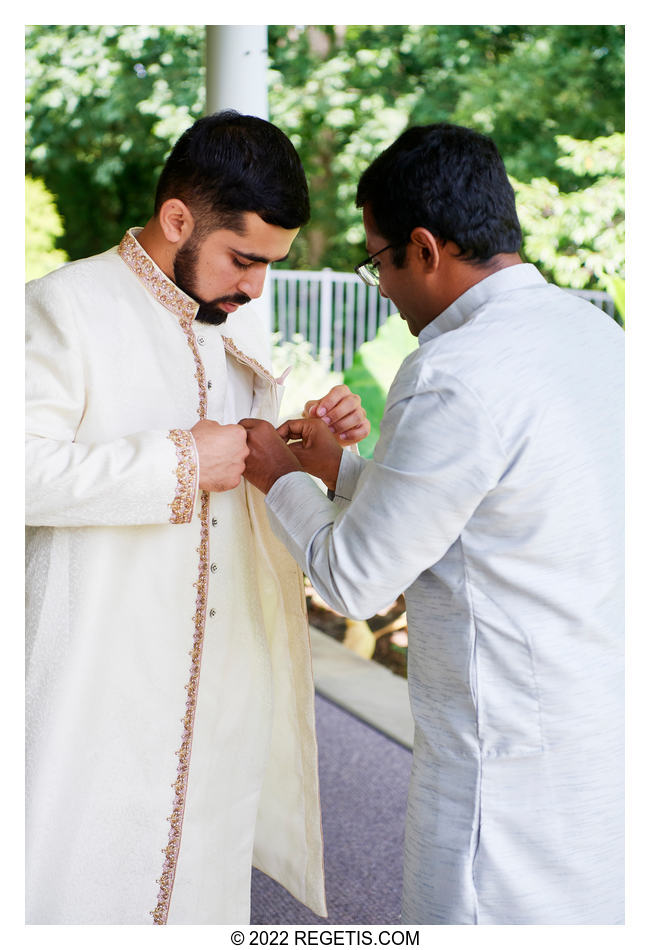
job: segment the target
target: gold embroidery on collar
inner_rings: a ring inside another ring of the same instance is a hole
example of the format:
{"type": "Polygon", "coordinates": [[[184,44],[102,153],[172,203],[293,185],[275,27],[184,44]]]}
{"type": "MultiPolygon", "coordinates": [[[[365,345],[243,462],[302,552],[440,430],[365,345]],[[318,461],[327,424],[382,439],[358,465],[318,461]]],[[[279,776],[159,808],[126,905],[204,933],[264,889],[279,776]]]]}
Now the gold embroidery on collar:
{"type": "Polygon", "coordinates": [[[178,317],[183,324],[191,324],[198,309],[198,304],[176,286],[158,267],[138,242],[131,231],[127,231],[118,248],[119,255],[143,284],[152,296],[163,306],[178,317]]]}
{"type": "Polygon", "coordinates": [[[252,367],[269,381],[276,381],[269,370],[256,360],[246,354],[237,347],[231,338],[223,336],[223,341],[226,348],[231,354],[241,361],[252,367]]]}

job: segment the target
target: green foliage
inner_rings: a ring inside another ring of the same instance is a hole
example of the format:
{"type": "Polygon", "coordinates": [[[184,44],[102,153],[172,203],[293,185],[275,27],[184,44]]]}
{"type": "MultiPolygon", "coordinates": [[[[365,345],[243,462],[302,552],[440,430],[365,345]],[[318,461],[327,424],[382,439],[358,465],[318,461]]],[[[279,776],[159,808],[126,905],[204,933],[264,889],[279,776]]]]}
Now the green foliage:
{"type": "Polygon", "coordinates": [[[313,196],[313,221],[299,238],[299,267],[349,269],[364,255],[363,229],[354,202],[357,181],[366,165],[408,125],[444,121],[469,125],[494,137],[510,173],[523,183],[548,176],[566,193],[581,188],[585,178],[570,167],[555,164],[561,154],[560,135],[586,140],[622,131],[624,119],[624,28],[619,26],[420,26],[393,25],[387,26],[269,26],[269,49],[272,62],[270,101],[272,118],[291,136],[305,163],[313,196]]]}
{"type": "Polygon", "coordinates": [[[380,422],[383,415],[387,393],[399,366],[406,356],[417,347],[417,339],[411,335],[405,322],[399,314],[392,314],[379,330],[374,340],[365,343],[356,351],[352,365],[344,373],[344,381],[352,391],[359,395],[371,425],[371,433],[359,445],[360,454],[367,458],[371,458],[379,435],[380,422]]]}
{"type": "Polygon", "coordinates": [[[26,274],[24,278],[28,281],[43,276],[56,268],[66,261],[67,257],[63,251],[55,249],[56,238],[63,234],[63,226],[61,218],[57,211],[54,198],[48,191],[43,182],[27,177],[25,183],[26,236],[25,259],[26,274]]]}
{"type": "Polygon", "coordinates": [[[177,137],[204,109],[203,26],[151,26],[39,25],[26,27],[27,172],[42,179],[57,197],[59,210],[65,221],[65,235],[59,242],[71,258],[84,257],[118,243],[127,227],[145,223],[152,213],[155,183],[166,154],[177,137]]]}
{"type": "Polygon", "coordinates": [[[527,258],[538,265],[552,280],[562,286],[578,288],[599,286],[608,291],[611,276],[624,277],[624,222],[625,200],[624,163],[624,137],[621,132],[589,142],[576,140],[568,136],[558,136],[558,146],[562,153],[553,178],[536,178],[529,184],[513,181],[517,196],[517,206],[525,237],[524,246],[527,258]],[[562,192],[557,182],[561,169],[567,169],[588,183],[579,191],[562,192]]]}
{"type": "MultiPolygon", "coordinates": [[[[448,121],[470,125],[493,136],[510,172],[521,185],[549,181],[563,197],[598,185],[599,172],[558,159],[571,157],[564,148],[566,137],[585,143],[622,132],[624,125],[624,27],[608,25],[402,25],[292,26],[269,26],[269,98],[271,119],[290,135],[304,162],[310,182],[313,212],[311,224],[300,233],[286,267],[349,269],[365,255],[363,228],[354,201],[357,181],[366,165],[409,124],[448,121]]],[[[204,111],[204,26],[156,26],[38,25],[26,27],[27,113],[27,171],[54,192],[66,229],[58,243],[73,258],[95,253],[119,241],[127,226],[145,223],[151,213],[155,182],[166,155],[176,136],[204,111]]],[[[591,252],[606,255],[604,234],[591,252]]],[[[587,214],[575,214],[588,230],[587,214]]],[[[571,240],[579,243],[580,227],[571,240]]]]}
{"type": "Polygon", "coordinates": [[[625,324],[625,281],[619,277],[612,275],[607,275],[604,279],[607,292],[612,296],[615,306],[620,318],[619,322],[624,328],[625,324]]]}

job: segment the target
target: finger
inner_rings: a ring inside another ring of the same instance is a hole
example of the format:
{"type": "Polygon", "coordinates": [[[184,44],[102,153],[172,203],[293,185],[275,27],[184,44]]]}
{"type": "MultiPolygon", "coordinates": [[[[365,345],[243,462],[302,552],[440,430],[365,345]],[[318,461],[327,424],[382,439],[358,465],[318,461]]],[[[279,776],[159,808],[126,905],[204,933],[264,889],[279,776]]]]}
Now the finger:
{"type": "Polygon", "coordinates": [[[331,424],[338,423],[346,417],[355,413],[358,415],[357,423],[365,414],[361,406],[361,401],[359,396],[353,393],[349,393],[337,402],[335,406],[328,410],[326,414],[321,416],[326,423],[331,424]]]}
{"type": "Polygon", "coordinates": [[[335,407],[344,399],[352,395],[349,389],[346,385],[340,384],[335,386],[323,397],[317,401],[317,407],[314,414],[320,418],[329,417],[331,418],[331,414],[335,407]]]}
{"type": "Polygon", "coordinates": [[[307,418],[315,415],[319,402],[319,400],[309,400],[305,405],[303,411],[303,417],[307,418]]]}
{"type": "Polygon", "coordinates": [[[302,419],[294,419],[285,421],[276,431],[285,442],[292,438],[297,439],[301,438],[305,428],[313,424],[313,419],[300,418],[302,419]]]}
{"type": "Polygon", "coordinates": [[[353,428],[352,428],[340,433],[336,433],[336,438],[340,443],[351,444],[359,442],[368,436],[370,432],[370,426],[363,425],[353,428]]]}
{"type": "Polygon", "coordinates": [[[238,425],[246,429],[252,429],[258,424],[260,420],[249,418],[239,420],[238,425]]]}
{"type": "Polygon", "coordinates": [[[332,429],[337,433],[363,425],[367,418],[364,410],[358,407],[338,418],[332,419],[329,424],[332,429]]]}
{"type": "Polygon", "coordinates": [[[288,444],[288,447],[302,468],[309,468],[309,460],[312,454],[309,449],[306,448],[302,442],[297,441],[288,444]]]}
{"type": "Polygon", "coordinates": [[[276,428],[277,433],[283,441],[288,442],[291,437],[289,427],[286,422],[276,428]]]}

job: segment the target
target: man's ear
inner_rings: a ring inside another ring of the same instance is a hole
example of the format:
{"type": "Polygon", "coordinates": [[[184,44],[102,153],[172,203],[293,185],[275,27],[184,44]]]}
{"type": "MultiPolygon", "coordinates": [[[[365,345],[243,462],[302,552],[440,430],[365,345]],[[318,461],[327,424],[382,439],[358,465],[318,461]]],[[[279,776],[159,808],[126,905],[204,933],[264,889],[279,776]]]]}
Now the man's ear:
{"type": "Polygon", "coordinates": [[[180,199],[170,198],[162,203],[158,215],[161,229],[167,241],[173,244],[183,244],[194,230],[194,219],[188,207],[180,199]]]}
{"type": "Polygon", "coordinates": [[[428,229],[421,227],[417,227],[411,233],[411,242],[415,248],[417,258],[422,264],[425,269],[433,273],[437,270],[440,264],[440,250],[437,239],[428,229]]]}

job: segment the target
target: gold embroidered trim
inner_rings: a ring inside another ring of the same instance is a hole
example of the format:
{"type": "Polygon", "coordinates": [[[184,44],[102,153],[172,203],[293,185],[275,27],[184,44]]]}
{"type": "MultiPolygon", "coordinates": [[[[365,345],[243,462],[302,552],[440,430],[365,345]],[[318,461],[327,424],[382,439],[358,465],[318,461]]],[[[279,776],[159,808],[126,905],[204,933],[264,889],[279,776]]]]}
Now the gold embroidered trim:
{"type": "Polygon", "coordinates": [[[179,760],[176,780],[171,787],[175,790],[172,813],[169,817],[170,828],[167,846],[161,851],[165,855],[161,877],[156,881],[160,885],[156,909],[151,914],[156,925],[165,925],[167,921],[180,849],[189,774],[191,751],[200,677],[207,599],[209,571],[208,567],[209,555],[209,492],[201,491],[201,537],[199,549],[199,578],[194,585],[197,589],[196,610],[194,617],[194,632],[189,681],[186,686],[186,711],[183,720],[183,734],[180,748],[176,753],[179,760]]]}
{"type": "Polygon", "coordinates": [[[178,288],[158,267],[138,242],[131,231],[127,231],[117,249],[120,256],[156,300],[167,309],[178,317],[184,326],[191,324],[198,309],[199,304],[178,288]]]}
{"type": "Polygon", "coordinates": [[[275,379],[270,371],[259,362],[242,351],[236,346],[231,338],[224,336],[222,339],[227,350],[239,360],[253,367],[268,380],[275,382],[275,379]]]}
{"type": "Polygon", "coordinates": [[[168,437],[175,445],[178,462],[176,472],[177,482],[176,495],[170,506],[172,513],[170,519],[171,524],[183,524],[191,521],[193,512],[196,489],[197,467],[193,438],[188,430],[174,429],[169,432],[168,437]]]}
{"type": "MultiPolygon", "coordinates": [[[[167,846],[161,851],[165,855],[161,877],[157,881],[159,889],[156,907],[151,913],[155,925],[166,925],[168,916],[181,844],[183,820],[186,802],[194,723],[197,704],[205,626],[209,576],[209,524],[210,496],[208,491],[200,491],[200,533],[198,578],[194,585],[197,589],[196,608],[193,618],[194,631],[189,680],[186,686],[186,710],[183,720],[183,731],[180,748],[177,752],[178,762],[176,779],[172,786],[174,793],[172,812],[168,819],[170,825],[167,846]]],[[[203,420],[207,415],[207,389],[205,375],[191,321],[180,321],[195,361],[199,400],[198,417],[203,420]]]]}
{"type": "Polygon", "coordinates": [[[206,418],[207,414],[207,388],[204,368],[200,356],[195,336],[189,324],[185,329],[188,344],[194,357],[196,367],[195,378],[197,382],[199,401],[198,415],[200,420],[206,418]]]}

